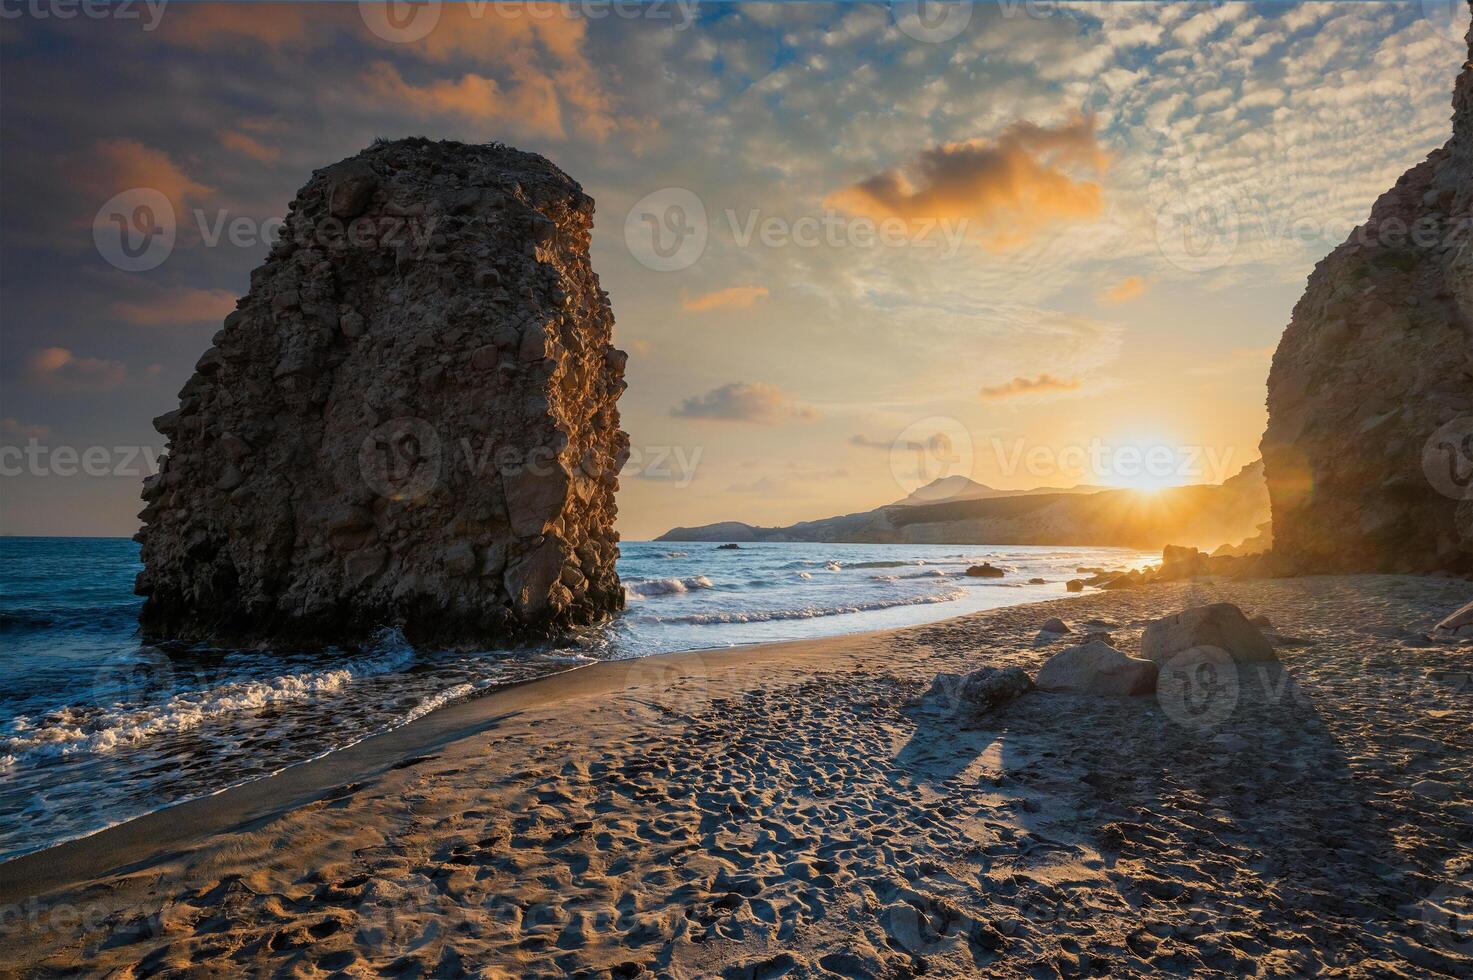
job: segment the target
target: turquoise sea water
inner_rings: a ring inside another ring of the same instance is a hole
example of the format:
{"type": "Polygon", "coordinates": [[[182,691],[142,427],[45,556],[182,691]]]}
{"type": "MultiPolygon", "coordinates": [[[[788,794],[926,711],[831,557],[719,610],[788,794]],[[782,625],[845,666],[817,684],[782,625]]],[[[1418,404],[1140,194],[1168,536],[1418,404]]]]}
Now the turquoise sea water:
{"type": "Polygon", "coordinates": [[[371,645],[326,652],[198,649],[180,653],[139,643],[136,633],[138,546],[128,539],[0,538],[0,859],[31,851],[176,803],[269,774],[410,721],[441,705],[509,683],[602,660],[912,625],[987,608],[1059,597],[1079,565],[1134,567],[1153,557],[1122,549],[964,546],[754,544],[721,551],[712,543],[624,542],[620,566],[629,602],[621,617],[559,648],[446,653],[416,650],[387,628],[371,645]],[[965,566],[985,560],[1009,569],[1003,580],[965,578],[965,566]]]}

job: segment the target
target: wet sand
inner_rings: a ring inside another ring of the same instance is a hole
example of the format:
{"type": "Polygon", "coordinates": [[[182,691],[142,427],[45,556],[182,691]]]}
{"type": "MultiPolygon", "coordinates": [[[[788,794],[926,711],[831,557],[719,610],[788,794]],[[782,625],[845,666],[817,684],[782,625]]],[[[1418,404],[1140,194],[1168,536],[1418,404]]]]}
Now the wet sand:
{"type": "Polygon", "coordinates": [[[773,977],[1196,975],[1473,976],[1473,641],[1431,635],[1434,623],[1473,592],[1467,581],[1379,576],[1160,585],[988,612],[899,631],[597,665],[468,701],[309,765],[0,866],[0,974],[377,976],[390,975],[773,977]],[[1101,624],[1130,652],[1150,620],[1208,601],[1230,601],[1273,620],[1282,666],[1244,665],[1197,689],[1166,682],[1155,697],[1102,698],[1034,693],[978,720],[925,693],[936,673],[996,664],[1035,668],[1069,640],[1039,645],[1037,627],[1048,617],[1101,624]]]}

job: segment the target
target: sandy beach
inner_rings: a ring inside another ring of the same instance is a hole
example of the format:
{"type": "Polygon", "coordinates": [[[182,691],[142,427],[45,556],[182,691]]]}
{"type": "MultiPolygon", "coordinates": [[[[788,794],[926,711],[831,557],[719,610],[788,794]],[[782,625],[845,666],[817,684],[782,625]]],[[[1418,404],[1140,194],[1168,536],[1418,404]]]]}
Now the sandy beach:
{"type": "Polygon", "coordinates": [[[591,666],[458,705],[323,760],[0,866],[3,972],[25,975],[392,975],[774,977],[1193,975],[1467,976],[1473,969],[1468,897],[1473,893],[1472,642],[1429,635],[1438,617],[1468,598],[1465,580],[1381,576],[1171,584],[993,611],[907,630],[591,666]],[[1104,628],[1129,652],[1150,620],[1185,607],[1223,599],[1273,621],[1283,667],[1243,665],[1214,698],[1192,705],[1171,695],[1108,698],[1032,693],[979,720],[960,719],[943,698],[924,696],[935,674],[991,664],[1035,668],[1064,642],[1039,643],[1038,624],[1057,614],[1079,629],[1104,628]]]}

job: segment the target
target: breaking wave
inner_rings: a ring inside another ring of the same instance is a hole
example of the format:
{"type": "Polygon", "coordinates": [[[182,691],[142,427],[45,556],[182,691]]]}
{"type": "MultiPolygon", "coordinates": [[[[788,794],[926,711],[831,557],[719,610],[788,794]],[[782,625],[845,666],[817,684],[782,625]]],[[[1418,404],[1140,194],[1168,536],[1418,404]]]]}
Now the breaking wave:
{"type": "Polygon", "coordinates": [[[316,700],[327,701],[354,680],[402,671],[415,661],[415,651],[397,630],[381,630],[363,657],[345,662],[329,669],[297,672],[270,677],[235,679],[210,687],[177,693],[160,703],[142,704],[119,701],[109,705],[70,705],[38,717],[18,716],[0,736],[0,757],[29,760],[59,756],[104,754],[155,738],[190,731],[222,717],[316,700]]]}
{"type": "Polygon", "coordinates": [[[787,610],[714,612],[667,618],[647,617],[647,621],[675,624],[706,625],[765,622],[819,618],[846,614],[875,611],[905,606],[950,602],[967,595],[959,590],[935,594],[885,600],[875,600],[824,607],[809,607],[787,610]]]}
{"type": "Polygon", "coordinates": [[[709,589],[714,587],[712,581],[704,576],[691,576],[683,578],[665,578],[628,581],[623,584],[627,599],[641,599],[665,595],[680,594],[700,589],[709,589]]]}

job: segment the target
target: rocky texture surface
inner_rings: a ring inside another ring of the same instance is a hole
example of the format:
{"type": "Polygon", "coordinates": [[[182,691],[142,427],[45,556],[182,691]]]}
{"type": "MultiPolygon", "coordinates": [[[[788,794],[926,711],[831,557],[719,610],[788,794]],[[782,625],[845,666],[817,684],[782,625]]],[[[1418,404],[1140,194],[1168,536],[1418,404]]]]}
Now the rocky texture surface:
{"type": "Polygon", "coordinates": [[[1034,685],[1027,673],[1017,666],[1003,668],[983,667],[966,674],[942,673],[935,678],[928,694],[948,704],[955,713],[961,716],[976,716],[988,713],[1032,690],[1034,685]]]}
{"type": "Polygon", "coordinates": [[[1072,693],[1102,695],[1137,695],[1153,693],[1156,689],[1158,673],[1157,664],[1149,660],[1130,657],[1102,640],[1092,640],[1084,644],[1068,648],[1051,657],[1040,669],[1035,682],[1040,691],[1055,693],[1072,693]]]}
{"type": "Polygon", "coordinates": [[[1226,651],[1233,661],[1239,663],[1275,661],[1277,657],[1271,644],[1238,607],[1230,603],[1214,603],[1209,605],[1191,608],[1153,622],[1147,627],[1141,639],[1140,656],[1159,665],[1166,665],[1178,654],[1196,647],[1213,647],[1226,651]]]}
{"type": "Polygon", "coordinates": [[[1473,571],[1473,250],[1468,229],[1473,217],[1473,70],[1469,61],[1456,82],[1453,140],[1406,173],[1374,205],[1368,221],[1316,267],[1276,352],[1268,384],[1269,421],[1262,446],[1273,509],[1273,551],[1288,571],[1473,571]]]}
{"type": "Polygon", "coordinates": [[[181,392],[179,407],[154,423],[169,439],[168,457],[144,490],[140,594],[148,597],[141,618],[146,635],[192,639],[341,641],[385,625],[401,625],[412,640],[482,644],[593,621],[623,604],[615,569],[614,494],[628,444],[616,410],[626,355],[611,346],[613,315],[588,258],[594,204],[577,183],[544,158],[505,147],[412,139],[381,143],[314,174],[292,203],[281,238],[181,392]]]}

